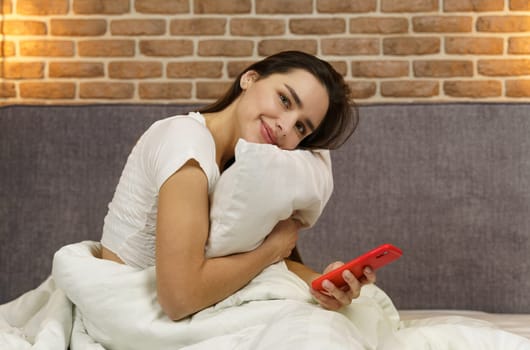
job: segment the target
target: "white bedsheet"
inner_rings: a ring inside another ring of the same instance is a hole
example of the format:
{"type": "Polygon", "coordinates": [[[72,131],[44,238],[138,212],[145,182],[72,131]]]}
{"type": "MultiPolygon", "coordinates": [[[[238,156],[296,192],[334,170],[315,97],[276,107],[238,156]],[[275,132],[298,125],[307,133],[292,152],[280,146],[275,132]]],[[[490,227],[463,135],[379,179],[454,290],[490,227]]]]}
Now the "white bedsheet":
{"type": "Polygon", "coordinates": [[[55,255],[52,276],[36,289],[7,304],[0,305],[0,350],[49,349],[95,349],[184,349],[188,350],[233,349],[390,349],[443,349],[460,350],[477,349],[530,350],[530,340],[495,328],[491,323],[464,317],[444,317],[402,321],[388,296],[376,286],[363,287],[361,296],[341,312],[326,311],[313,303],[305,283],[288,271],[283,263],[271,266],[245,287],[227,299],[182,321],[173,322],[164,315],[157,301],[154,269],[139,270],[94,257],[93,253],[100,248],[95,242],[83,242],[64,247],[55,255]]]}
{"type": "Polygon", "coordinates": [[[486,321],[501,329],[520,335],[530,340],[530,314],[523,314],[489,313],[481,311],[469,310],[455,310],[431,309],[429,310],[399,310],[401,320],[406,326],[410,320],[411,323],[421,319],[439,317],[449,317],[460,316],[468,318],[472,318],[486,321]]]}

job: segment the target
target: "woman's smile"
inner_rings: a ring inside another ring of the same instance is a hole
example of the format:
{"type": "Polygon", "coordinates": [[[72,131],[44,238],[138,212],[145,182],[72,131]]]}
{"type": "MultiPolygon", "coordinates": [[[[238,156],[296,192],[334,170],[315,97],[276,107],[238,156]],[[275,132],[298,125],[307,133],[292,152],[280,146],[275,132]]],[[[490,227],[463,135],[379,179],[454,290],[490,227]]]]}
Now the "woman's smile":
{"type": "Polygon", "coordinates": [[[271,128],[261,119],[260,120],[261,124],[260,131],[262,137],[265,141],[266,143],[271,144],[277,145],[277,142],[276,137],[273,132],[271,128]]]}

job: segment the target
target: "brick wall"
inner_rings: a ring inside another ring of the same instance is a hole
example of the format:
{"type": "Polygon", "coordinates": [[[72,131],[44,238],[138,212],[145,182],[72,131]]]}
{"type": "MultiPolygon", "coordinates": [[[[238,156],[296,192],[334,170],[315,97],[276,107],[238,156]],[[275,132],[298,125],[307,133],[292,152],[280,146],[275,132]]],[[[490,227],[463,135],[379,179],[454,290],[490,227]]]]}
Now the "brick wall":
{"type": "Polygon", "coordinates": [[[463,101],[472,99],[490,101],[522,101],[530,98],[530,0],[0,0],[1,22],[0,103],[90,103],[111,102],[128,103],[207,102],[220,95],[243,67],[264,56],[286,49],[299,49],[329,60],[351,85],[358,103],[409,101],[463,101]]]}

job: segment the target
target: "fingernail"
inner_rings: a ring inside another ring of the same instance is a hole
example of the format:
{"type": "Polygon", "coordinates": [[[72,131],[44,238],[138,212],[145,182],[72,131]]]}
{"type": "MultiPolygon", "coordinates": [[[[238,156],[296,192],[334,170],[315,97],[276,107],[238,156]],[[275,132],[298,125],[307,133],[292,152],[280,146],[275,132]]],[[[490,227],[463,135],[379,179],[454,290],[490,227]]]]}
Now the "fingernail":
{"type": "Polygon", "coordinates": [[[332,283],[328,280],[324,280],[322,283],[322,286],[325,288],[323,289],[329,290],[333,287],[332,283]]]}
{"type": "Polygon", "coordinates": [[[344,270],[342,274],[344,279],[348,281],[349,281],[353,280],[354,276],[353,275],[349,270],[344,270]]]}
{"type": "Polygon", "coordinates": [[[366,268],[365,266],[364,272],[369,274],[373,273],[373,271],[371,267],[367,266],[366,268]]]}

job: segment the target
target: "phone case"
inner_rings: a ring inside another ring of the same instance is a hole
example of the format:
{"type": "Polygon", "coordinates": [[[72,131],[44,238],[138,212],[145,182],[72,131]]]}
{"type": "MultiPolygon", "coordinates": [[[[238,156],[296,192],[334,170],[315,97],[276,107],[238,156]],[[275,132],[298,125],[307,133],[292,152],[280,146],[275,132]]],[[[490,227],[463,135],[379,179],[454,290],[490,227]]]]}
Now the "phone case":
{"type": "Polygon", "coordinates": [[[364,267],[369,266],[374,270],[378,269],[383,266],[397,259],[402,255],[402,250],[391,244],[384,244],[372,250],[329,272],[312,281],[312,288],[319,291],[324,290],[321,283],[326,279],[331,281],[336,287],[341,288],[347,285],[342,276],[343,271],[347,269],[351,271],[356,278],[358,279],[364,276],[363,271],[364,267]]]}

